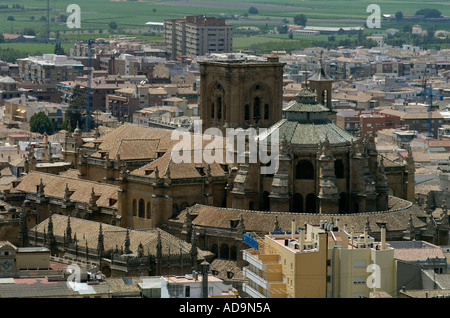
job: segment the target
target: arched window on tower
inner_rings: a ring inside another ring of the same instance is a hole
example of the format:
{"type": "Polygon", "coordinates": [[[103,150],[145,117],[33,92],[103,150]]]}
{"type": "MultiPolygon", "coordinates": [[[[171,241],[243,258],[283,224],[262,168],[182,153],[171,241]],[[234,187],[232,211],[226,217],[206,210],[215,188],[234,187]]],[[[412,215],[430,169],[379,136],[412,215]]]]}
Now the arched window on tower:
{"type": "Polygon", "coordinates": [[[314,179],[314,167],[312,163],[310,161],[306,160],[302,160],[297,163],[296,168],[296,179],[304,179],[309,180],[314,179]]]}
{"type": "Polygon", "coordinates": [[[264,107],[264,118],[265,120],[269,119],[269,104],[265,104],[264,107]]]}
{"type": "Polygon", "coordinates": [[[220,120],[221,120],[222,116],[222,97],[218,97],[217,100],[217,119],[220,120]]]}
{"type": "Polygon", "coordinates": [[[325,107],[329,107],[328,102],[328,92],[326,89],[322,91],[322,96],[323,104],[325,107]]]}
{"type": "Polygon", "coordinates": [[[253,110],[253,118],[255,121],[257,123],[261,117],[260,114],[260,112],[261,102],[259,97],[255,97],[254,99],[253,110]]]}
{"type": "Polygon", "coordinates": [[[211,118],[215,118],[215,105],[213,102],[211,105],[211,118]]]}

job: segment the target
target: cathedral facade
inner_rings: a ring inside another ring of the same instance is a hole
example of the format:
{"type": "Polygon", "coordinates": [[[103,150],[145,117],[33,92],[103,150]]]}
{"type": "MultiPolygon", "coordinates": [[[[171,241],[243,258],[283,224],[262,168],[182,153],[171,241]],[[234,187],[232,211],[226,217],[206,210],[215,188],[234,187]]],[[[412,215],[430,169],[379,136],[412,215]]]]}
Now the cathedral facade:
{"type": "MultiPolygon", "coordinates": [[[[384,168],[383,158],[377,153],[374,137],[363,139],[352,135],[337,126],[334,122],[334,113],[331,107],[332,81],[321,68],[309,79],[305,88],[298,92],[296,99],[283,108],[282,101],[282,65],[276,57],[271,56],[265,61],[253,61],[241,60],[202,62],[201,91],[201,117],[204,131],[212,127],[219,128],[268,129],[254,137],[259,142],[263,141],[269,144],[273,141],[279,143],[278,170],[273,174],[261,174],[262,162],[251,162],[249,153],[244,154],[248,160],[244,163],[231,165],[236,172],[234,179],[228,190],[227,207],[253,210],[316,213],[353,213],[373,211],[383,211],[388,209],[388,196],[394,192],[402,198],[412,200],[414,191],[414,164],[410,162],[404,166],[401,175],[402,183],[390,182],[389,177],[384,168]]],[[[235,156],[244,155],[236,151],[235,156]]]]}

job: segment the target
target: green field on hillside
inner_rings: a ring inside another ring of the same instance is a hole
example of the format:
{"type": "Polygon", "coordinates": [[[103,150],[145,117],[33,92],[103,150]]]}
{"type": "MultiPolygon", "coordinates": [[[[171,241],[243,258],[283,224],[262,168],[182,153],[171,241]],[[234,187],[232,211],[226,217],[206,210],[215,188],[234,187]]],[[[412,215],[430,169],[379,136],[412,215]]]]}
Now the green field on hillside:
{"type": "MultiPolygon", "coordinates": [[[[169,18],[181,18],[187,15],[228,16],[232,15],[247,16],[243,20],[232,19],[226,20],[234,26],[233,47],[236,50],[255,49],[259,50],[280,49],[292,50],[327,41],[328,36],[317,36],[295,35],[293,39],[289,39],[287,34],[271,34],[267,32],[286,22],[293,24],[293,17],[298,14],[304,14],[307,18],[307,25],[312,26],[342,27],[349,26],[363,26],[371,12],[367,12],[367,7],[375,1],[371,0],[248,0],[244,2],[236,0],[138,0],[134,1],[100,0],[79,0],[75,3],[81,7],[81,29],[69,29],[65,22],[56,22],[61,15],[69,17],[72,12],[66,12],[68,5],[75,2],[59,0],[49,0],[50,8],[50,30],[52,38],[58,34],[60,38],[69,41],[84,40],[101,37],[108,38],[110,34],[132,35],[145,40],[159,42],[163,41],[162,34],[151,33],[147,22],[161,22],[169,18]],[[241,26],[256,26],[264,32],[257,34],[247,34],[236,29],[241,26]],[[258,14],[250,14],[248,9],[253,6],[258,9],[258,14]],[[116,22],[117,29],[110,29],[110,22],[116,22]]],[[[21,33],[24,29],[33,30],[37,36],[45,37],[47,26],[46,17],[47,0],[0,0],[0,33],[21,33]]],[[[450,16],[450,1],[420,0],[380,0],[375,2],[380,6],[381,14],[394,14],[400,10],[406,18],[414,15],[416,11],[426,8],[437,9],[445,16],[450,16]]],[[[425,30],[431,26],[437,30],[450,30],[450,23],[446,22],[414,21],[390,22],[383,20],[380,29],[396,28],[401,30],[405,24],[420,24],[425,30]]],[[[8,47],[24,54],[52,53],[54,46],[45,44],[14,44],[0,44],[0,49],[8,47]]],[[[376,29],[366,29],[364,35],[382,30],[376,29]]],[[[64,43],[67,52],[72,43],[64,43]]],[[[337,40],[343,39],[337,35],[337,40]]]]}
{"type": "MultiPolygon", "coordinates": [[[[292,22],[294,16],[301,13],[307,17],[310,25],[326,25],[330,26],[361,25],[365,22],[370,13],[366,12],[367,6],[375,2],[372,0],[299,0],[249,0],[244,2],[235,0],[189,0],[163,1],[147,0],[139,1],[79,0],[75,2],[81,9],[81,27],[85,32],[103,29],[108,29],[108,24],[112,21],[116,22],[119,28],[146,28],[145,23],[150,21],[161,22],[167,18],[179,18],[188,15],[195,15],[204,14],[210,16],[217,16],[221,14],[233,14],[241,15],[247,12],[249,7],[253,6],[258,9],[258,14],[250,14],[247,20],[238,22],[248,24],[277,24],[283,19],[287,19],[292,22]]],[[[9,5],[8,9],[0,8],[0,32],[17,32],[26,27],[32,28],[37,32],[45,30],[47,25],[40,17],[46,17],[47,0],[0,0],[0,5],[9,5]],[[24,9],[12,9],[13,4],[19,4],[24,9]],[[7,17],[14,17],[14,21],[10,21],[7,17]]],[[[436,8],[444,15],[450,15],[450,1],[418,0],[380,0],[376,2],[380,7],[382,14],[393,14],[400,10],[404,15],[413,14],[418,10],[425,8],[436,8]]],[[[69,16],[71,13],[66,12],[68,6],[71,2],[60,0],[50,0],[50,17],[55,18],[59,15],[69,16]]],[[[50,30],[70,31],[65,23],[50,22],[50,30]]]]}

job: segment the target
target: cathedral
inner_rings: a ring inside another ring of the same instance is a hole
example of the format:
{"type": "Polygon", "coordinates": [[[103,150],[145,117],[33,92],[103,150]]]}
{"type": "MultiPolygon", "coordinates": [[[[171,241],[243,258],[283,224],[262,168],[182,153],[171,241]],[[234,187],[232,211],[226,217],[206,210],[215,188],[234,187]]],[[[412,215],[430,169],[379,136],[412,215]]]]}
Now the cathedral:
{"type": "Polygon", "coordinates": [[[265,62],[241,60],[201,62],[201,109],[203,130],[210,128],[265,128],[264,133],[254,136],[259,142],[263,141],[269,144],[274,140],[279,143],[278,170],[273,174],[260,174],[262,162],[253,162],[249,159],[246,163],[232,164],[236,174],[228,192],[227,207],[241,209],[326,214],[383,211],[388,209],[388,197],[393,193],[404,199],[412,200],[414,195],[414,166],[412,162],[403,167],[401,178],[404,182],[398,182],[397,170],[389,181],[389,172],[385,171],[384,160],[377,152],[373,135],[366,139],[355,137],[334,124],[335,114],[331,108],[332,81],[320,65],[316,74],[309,78],[307,85],[297,94],[296,99],[283,108],[282,103],[282,65],[276,56],[269,56],[265,62]]]}
{"type": "MultiPolygon", "coordinates": [[[[214,128],[224,133],[229,129],[251,130],[257,133],[248,136],[244,150],[232,148],[232,157],[246,159],[242,161],[207,162],[204,157],[200,162],[177,163],[174,156],[174,144],[171,130],[125,124],[114,130],[100,136],[97,129],[93,138],[85,138],[78,127],[67,134],[63,149],[63,161],[70,164],[71,169],[57,175],[31,170],[37,164],[30,156],[25,176],[16,183],[12,190],[2,195],[4,200],[17,206],[27,203],[23,218],[28,217],[28,224],[21,229],[22,237],[26,236],[26,228],[30,229],[50,217],[63,220],[59,215],[99,222],[132,230],[159,228],[203,250],[211,252],[215,258],[237,261],[242,266],[242,255],[238,252],[246,248],[242,236],[246,231],[266,233],[274,228],[288,227],[293,218],[298,219],[298,224],[311,221],[318,223],[323,220],[338,222],[375,237],[380,234],[381,225],[387,224],[388,239],[426,239],[435,243],[447,243],[448,237],[437,235],[448,230],[447,214],[437,223],[414,204],[414,162],[410,153],[404,164],[395,163],[377,153],[374,135],[364,139],[350,134],[335,124],[335,112],[331,106],[332,82],[321,66],[289,104],[283,105],[283,63],[275,56],[269,56],[264,60],[231,59],[227,60],[200,61],[200,104],[202,125],[200,149],[205,150],[210,144],[208,128],[214,128]],[[254,158],[249,147],[254,140],[258,144],[277,145],[277,152],[269,162],[254,158]],[[273,164],[278,168],[263,174],[264,168],[273,164]]],[[[183,150],[190,154],[199,149],[198,145],[190,144],[183,150]]],[[[224,138],[219,144],[229,152],[224,138]]],[[[49,230],[41,226],[38,236],[49,230]]],[[[36,235],[36,229],[28,235],[36,235]]]]}

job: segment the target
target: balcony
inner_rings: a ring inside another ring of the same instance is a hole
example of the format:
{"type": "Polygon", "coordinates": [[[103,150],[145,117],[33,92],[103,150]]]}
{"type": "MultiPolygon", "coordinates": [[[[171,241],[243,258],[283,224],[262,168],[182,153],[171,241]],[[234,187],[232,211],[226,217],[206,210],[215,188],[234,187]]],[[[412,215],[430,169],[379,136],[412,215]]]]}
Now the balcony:
{"type": "Polygon", "coordinates": [[[251,287],[246,283],[244,283],[242,287],[243,288],[243,292],[247,293],[247,294],[253,298],[266,298],[266,297],[251,287]]]}
{"type": "Polygon", "coordinates": [[[278,264],[280,264],[280,258],[278,254],[272,254],[264,253],[264,254],[259,251],[255,250],[245,250],[247,251],[243,251],[243,259],[259,269],[264,270],[267,268],[267,265],[278,264]]]}
{"type": "Polygon", "coordinates": [[[250,270],[246,267],[244,267],[243,270],[243,275],[255,283],[260,286],[264,289],[267,289],[268,285],[266,280],[250,270]]]}

